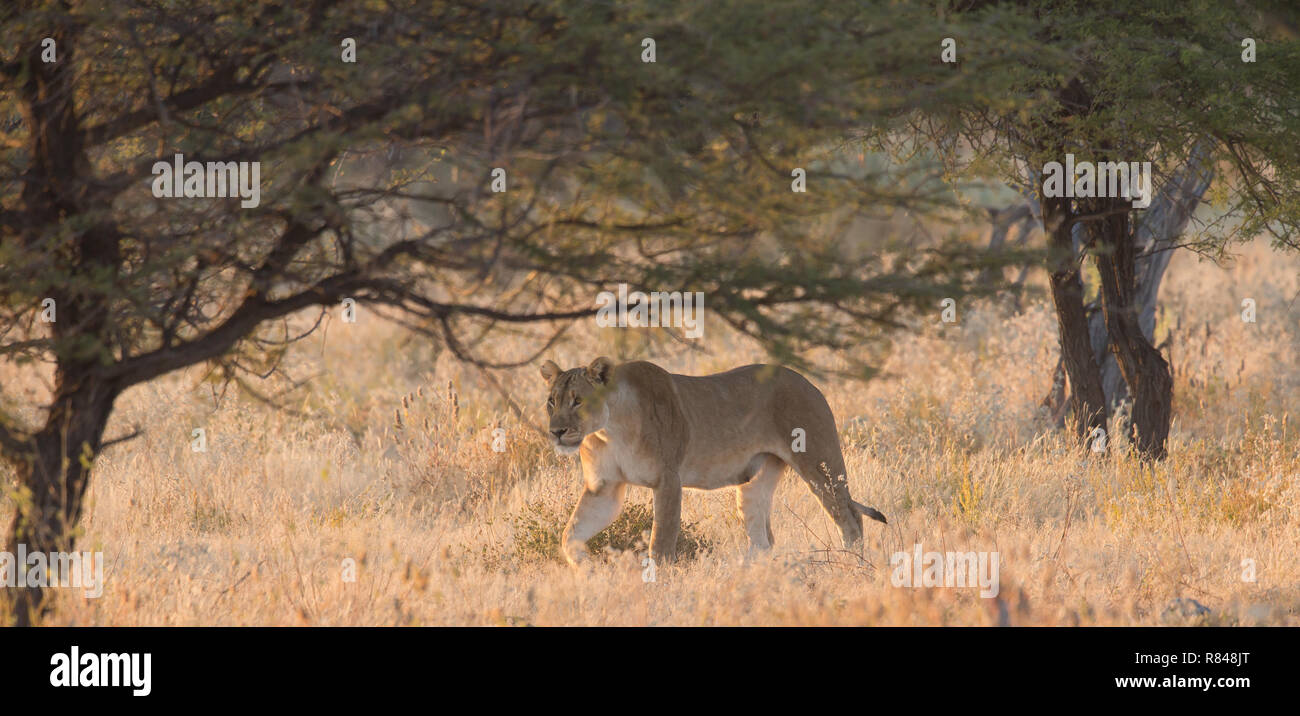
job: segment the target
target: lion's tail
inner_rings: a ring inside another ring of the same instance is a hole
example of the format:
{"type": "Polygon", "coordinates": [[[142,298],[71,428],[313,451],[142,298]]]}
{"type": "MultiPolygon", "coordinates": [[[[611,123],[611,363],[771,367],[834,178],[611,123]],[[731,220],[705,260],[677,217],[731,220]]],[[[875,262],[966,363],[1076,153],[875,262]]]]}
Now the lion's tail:
{"type": "Polygon", "coordinates": [[[883,523],[888,524],[884,515],[876,509],[866,506],[854,500],[849,500],[856,511],[862,515],[883,523]]]}

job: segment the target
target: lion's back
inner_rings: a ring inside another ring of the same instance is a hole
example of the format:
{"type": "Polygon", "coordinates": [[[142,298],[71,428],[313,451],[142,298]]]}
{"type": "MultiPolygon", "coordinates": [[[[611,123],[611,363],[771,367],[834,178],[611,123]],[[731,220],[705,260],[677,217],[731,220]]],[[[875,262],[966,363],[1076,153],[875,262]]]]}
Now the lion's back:
{"type": "Polygon", "coordinates": [[[812,429],[835,425],[825,398],[818,388],[796,371],[776,364],[750,364],[712,375],[692,376],[673,374],[648,361],[634,361],[619,365],[617,375],[619,383],[635,395],[635,400],[623,401],[624,408],[638,411],[644,429],[673,430],[680,421],[692,441],[718,442],[734,438],[748,444],[754,435],[789,434],[789,425],[812,429]]]}

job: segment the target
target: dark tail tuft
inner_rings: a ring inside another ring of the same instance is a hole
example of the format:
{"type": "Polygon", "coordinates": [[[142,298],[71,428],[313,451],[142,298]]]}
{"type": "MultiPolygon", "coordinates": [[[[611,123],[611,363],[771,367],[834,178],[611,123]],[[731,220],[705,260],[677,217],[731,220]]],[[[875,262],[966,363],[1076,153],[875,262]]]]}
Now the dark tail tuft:
{"type": "Polygon", "coordinates": [[[884,515],[880,512],[870,507],[864,505],[855,501],[851,500],[851,503],[855,509],[863,515],[870,518],[885,524],[888,524],[884,515]]]}

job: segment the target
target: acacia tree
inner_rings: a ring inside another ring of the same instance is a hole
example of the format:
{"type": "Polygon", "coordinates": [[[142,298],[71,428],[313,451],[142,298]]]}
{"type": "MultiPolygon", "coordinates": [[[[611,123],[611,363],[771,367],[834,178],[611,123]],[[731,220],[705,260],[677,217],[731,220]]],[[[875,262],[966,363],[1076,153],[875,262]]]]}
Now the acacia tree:
{"type": "MultiPolygon", "coordinates": [[[[538,324],[555,328],[594,313],[594,293],[624,282],[632,289],[705,291],[711,315],[762,341],[776,358],[798,363],[809,346],[847,348],[873,342],[907,307],[966,292],[987,260],[944,245],[892,260],[882,244],[843,259],[838,230],[860,213],[901,207],[920,213],[947,203],[918,180],[846,168],[833,151],[846,132],[911,107],[970,100],[961,88],[911,90],[909,74],[933,61],[932,49],[896,42],[896,35],[926,19],[906,7],[811,2],[760,7],[715,3],[353,2],[238,4],[105,0],[84,3],[19,1],[0,10],[7,37],[0,51],[0,187],[0,358],[36,370],[49,384],[41,405],[0,404],[0,448],[18,478],[7,548],[44,552],[71,550],[95,459],[122,436],[104,435],[116,399],[128,388],[200,363],[227,378],[270,371],[292,336],[285,319],[304,310],[326,311],[347,299],[370,303],[439,341],[461,358],[489,366],[518,365],[537,354],[486,359],[474,352],[474,339],[493,327],[538,324]],[[185,162],[257,162],[260,200],[205,196],[202,182],[185,198],[168,197],[160,168],[180,154],[185,162]],[[794,169],[803,169],[808,192],[791,192],[794,169]]],[[[42,614],[41,589],[10,589],[15,621],[27,625],[42,614]]]]}
{"type": "MultiPolygon", "coordinates": [[[[1124,197],[1070,198],[1045,191],[1047,162],[1063,162],[1067,153],[1088,162],[1152,162],[1155,191],[1170,183],[1201,196],[1195,180],[1212,168],[1216,178],[1210,192],[1223,198],[1218,226],[1205,231],[1200,248],[1220,252],[1234,242],[1269,233],[1280,246],[1295,249],[1300,217],[1300,131],[1300,47],[1295,40],[1298,14],[1283,3],[1080,3],[1051,2],[959,3],[951,19],[958,38],[977,37],[989,24],[1014,22],[1027,29],[1026,40],[1042,48],[1044,56],[1019,69],[1015,95],[1043,99],[1041,103],[1007,105],[1003,96],[985,96],[972,105],[935,107],[913,125],[942,148],[973,149],[973,165],[984,170],[993,162],[1006,180],[1033,193],[1047,237],[1049,283],[1058,321],[1062,360],[1070,383],[1074,430],[1082,441],[1106,425],[1109,414],[1101,364],[1092,347],[1082,276],[1083,263],[1090,258],[1097,268],[1105,340],[1132,397],[1131,422],[1135,448],[1146,457],[1163,459],[1171,419],[1172,381],[1168,365],[1143,326],[1144,295],[1159,278],[1143,250],[1169,250],[1168,242],[1147,239],[1174,226],[1163,212],[1147,215],[1124,197]],[[969,141],[959,146],[950,140],[955,134],[969,141]]],[[[949,161],[968,161],[970,157],[950,150],[949,161]]],[[[1187,198],[1169,195],[1166,206],[1187,198]]],[[[930,81],[944,82],[942,72],[930,81]]]]}
{"type": "MultiPolygon", "coordinates": [[[[1148,342],[1155,343],[1159,289],[1175,250],[1181,247],[1185,231],[1209,187],[1214,174],[1207,165],[1208,159],[1203,151],[1194,150],[1186,165],[1164,183],[1134,229],[1136,242],[1135,281],[1137,292],[1135,306],[1143,335],[1148,342]]],[[[1106,409],[1124,417],[1122,406],[1131,400],[1126,382],[1110,346],[1105,315],[1097,298],[1086,306],[1092,354],[1099,368],[1106,409]]],[[[1051,389],[1043,402],[1056,424],[1063,425],[1065,412],[1069,404],[1063,360],[1058,362],[1051,389]]],[[[1083,249],[1087,241],[1082,223],[1075,223],[1071,244],[1077,261],[1084,261],[1083,249]]],[[[1037,202],[1022,207],[1027,214],[1036,213],[1037,202]]],[[[1123,425],[1122,430],[1132,429],[1123,425]]]]}

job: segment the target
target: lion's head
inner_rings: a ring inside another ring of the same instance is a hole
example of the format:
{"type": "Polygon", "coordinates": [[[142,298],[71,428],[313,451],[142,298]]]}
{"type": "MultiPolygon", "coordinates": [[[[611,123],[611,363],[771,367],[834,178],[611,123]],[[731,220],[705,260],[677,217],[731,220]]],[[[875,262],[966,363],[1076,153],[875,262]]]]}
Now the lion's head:
{"type": "Polygon", "coordinates": [[[607,414],[604,404],[605,389],[609,384],[614,365],[608,357],[599,357],[586,367],[563,370],[553,361],[548,360],[541,367],[541,375],[548,382],[549,392],[547,407],[549,418],[549,431],[552,443],[560,454],[572,454],[576,452],[585,437],[604,428],[607,414]]]}

